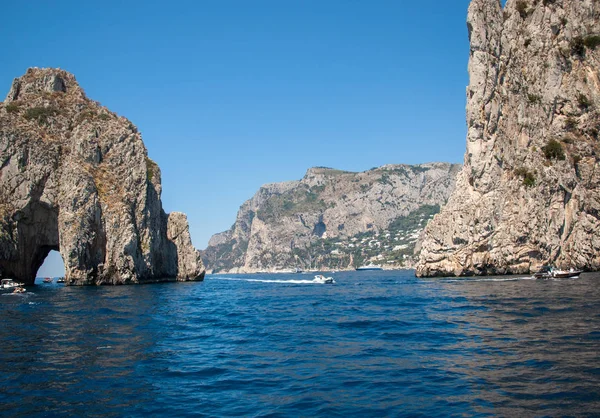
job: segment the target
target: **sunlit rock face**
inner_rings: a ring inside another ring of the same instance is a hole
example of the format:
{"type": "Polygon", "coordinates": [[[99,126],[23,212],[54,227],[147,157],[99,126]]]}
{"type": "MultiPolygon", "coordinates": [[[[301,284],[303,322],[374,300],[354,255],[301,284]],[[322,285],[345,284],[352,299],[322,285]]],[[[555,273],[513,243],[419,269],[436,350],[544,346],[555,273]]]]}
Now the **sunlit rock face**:
{"type": "MultiPolygon", "coordinates": [[[[208,248],[203,252],[206,268],[221,272],[249,272],[303,269],[340,269],[353,268],[359,258],[355,251],[367,245],[364,241],[366,234],[386,234],[385,230],[396,220],[416,213],[427,206],[440,206],[445,204],[455,184],[461,165],[446,163],[429,163],[418,165],[387,165],[358,173],[319,167],[309,169],[301,180],[263,185],[253,197],[242,205],[232,228],[211,238],[208,248]]],[[[395,240],[389,238],[389,249],[382,246],[376,254],[392,254],[395,240]]],[[[414,255],[411,250],[408,259],[400,258],[402,264],[389,265],[385,268],[407,267],[407,261],[414,255]]],[[[385,260],[367,260],[361,261],[374,261],[385,265],[385,260]]]]}
{"type": "Polygon", "coordinates": [[[498,0],[472,0],[468,14],[468,27],[471,46],[469,66],[470,84],[467,90],[467,148],[463,169],[458,177],[457,186],[447,205],[426,228],[417,272],[418,276],[471,275],[529,273],[548,263],[560,266],[597,270],[600,266],[600,165],[600,148],[598,133],[600,129],[600,2],[593,0],[508,1],[504,10],[498,0]]]}
{"type": "Polygon", "coordinates": [[[50,250],[59,250],[65,263],[66,283],[71,285],[100,284],[123,284],[175,280],[202,280],[205,271],[198,252],[192,245],[185,215],[177,213],[167,214],[162,210],[160,169],[148,156],[140,134],[132,123],[86,97],[73,75],[61,70],[32,68],[23,76],[15,80],[0,110],[0,276],[14,278],[26,284],[33,284],[36,273],[50,250]]]}

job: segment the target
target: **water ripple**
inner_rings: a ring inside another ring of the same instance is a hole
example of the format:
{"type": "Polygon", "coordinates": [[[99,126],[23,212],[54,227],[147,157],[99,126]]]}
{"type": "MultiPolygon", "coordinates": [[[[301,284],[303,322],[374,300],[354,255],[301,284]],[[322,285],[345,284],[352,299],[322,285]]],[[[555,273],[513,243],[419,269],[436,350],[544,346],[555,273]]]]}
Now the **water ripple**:
{"type": "Polygon", "coordinates": [[[599,275],[585,274],[577,281],[537,281],[519,277],[457,280],[418,280],[409,272],[356,272],[335,274],[336,285],[315,284],[310,275],[268,275],[208,276],[205,282],[94,288],[39,286],[18,297],[0,297],[0,313],[4,321],[0,331],[0,414],[14,416],[251,416],[256,417],[329,416],[594,416],[600,408],[600,296],[599,275]]]}

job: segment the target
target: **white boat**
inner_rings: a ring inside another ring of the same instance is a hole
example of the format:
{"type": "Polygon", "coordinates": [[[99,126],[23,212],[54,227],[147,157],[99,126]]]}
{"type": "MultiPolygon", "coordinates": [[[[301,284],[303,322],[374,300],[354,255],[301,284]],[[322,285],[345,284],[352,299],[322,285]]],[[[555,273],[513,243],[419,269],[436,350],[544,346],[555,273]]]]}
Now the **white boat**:
{"type": "Polygon", "coordinates": [[[314,278],[313,282],[317,283],[326,284],[335,284],[335,280],[331,277],[326,277],[322,275],[315,275],[314,278]]]}
{"type": "Polygon", "coordinates": [[[0,289],[9,289],[22,288],[23,284],[21,283],[16,282],[15,283],[13,279],[2,279],[0,283],[0,289]]]}
{"type": "Polygon", "coordinates": [[[65,278],[63,277],[59,277],[56,282],[59,283],[65,283],[65,278]]]}
{"type": "Polygon", "coordinates": [[[379,270],[383,270],[383,268],[381,266],[370,263],[371,264],[361,266],[356,268],[356,271],[368,271],[379,270]]]}
{"type": "Polygon", "coordinates": [[[579,276],[583,272],[580,270],[576,270],[572,268],[568,270],[563,270],[557,269],[551,266],[543,266],[539,271],[534,274],[534,277],[538,279],[564,278],[574,278],[579,276]]]}
{"type": "Polygon", "coordinates": [[[554,278],[572,278],[577,277],[583,272],[580,270],[576,270],[572,268],[568,270],[553,269],[552,274],[554,278]]]}

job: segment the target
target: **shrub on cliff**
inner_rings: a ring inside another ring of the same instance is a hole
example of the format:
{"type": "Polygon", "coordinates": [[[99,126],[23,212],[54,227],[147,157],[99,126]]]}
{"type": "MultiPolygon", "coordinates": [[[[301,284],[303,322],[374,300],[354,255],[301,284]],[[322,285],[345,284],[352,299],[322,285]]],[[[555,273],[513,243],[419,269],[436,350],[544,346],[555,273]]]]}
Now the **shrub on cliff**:
{"type": "Polygon", "coordinates": [[[591,103],[591,101],[585,95],[580,93],[577,98],[578,102],[578,106],[583,109],[586,109],[590,107],[591,103]]]}
{"type": "Polygon", "coordinates": [[[582,56],[585,54],[585,43],[583,37],[579,36],[573,38],[570,43],[571,51],[573,55],[582,56]]]}
{"type": "Polygon", "coordinates": [[[588,35],[584,40],[584,45],[589,48],[591,49],[595,49],[596,47],[600,45],[600,35],[588,35]]]}
{"type": "Polygon", "coordinates": [[[568,131],[573,131],[578,127],[579,123],[579,122],[575,117],[571,117],[571,116],[566,118],[564,128],[568,131]]]}
{"type": "Polygon", "coordinates": [[[527,17],[528,11],[528,6],[526,2],[522,0],[520,1],[518,1],[516,5],[516,8],[520,15],[522,19],[525,19],[527,17]]]}
{"type": "Polygon", "coordinates": [[[158,165],[152,160],[148,157],[146,156],[145,160],[146,164],[146,175],[148,182],[152,182],[158,170],[158,165]]]}
{"type": "Polygon", "coordinates": [[[562,144],[554,139],[551,139],[546,146],[542,147],[544,153],[546,158],[550,160],[550,159],[565,160],[565,156],[564,151],[562,144]]]}
{"type": "Polygon", "coordinates": [[[8,113],[17,113],[19,110],[19,106],[18,104],[13,102],[6,105],[5,108],[8,113]]]}
{"type": "Polygon", "coordinates": [[[527,96],[530,104],[540,104],[542,100],[542,98],[540,95],[532,94],[528,94],[527,96]]]}
{"type": "Polygon", "coordinates": [[[535,186],[536,182],[535,175],[523,167],[520,167],[514,170],[514,171],[516,175],[523,178],[523,184],[527,187],[531,187],[535,186]]]}
{"type": "Polygon", "coordinates": [[[40,124],[48,124],[48,118],[56,115],[60,113],[58,109],[50,106],[51,107],[33,107],[28,109],[25,113],[24,117],[29,120],[36,120],[40,124]]]}

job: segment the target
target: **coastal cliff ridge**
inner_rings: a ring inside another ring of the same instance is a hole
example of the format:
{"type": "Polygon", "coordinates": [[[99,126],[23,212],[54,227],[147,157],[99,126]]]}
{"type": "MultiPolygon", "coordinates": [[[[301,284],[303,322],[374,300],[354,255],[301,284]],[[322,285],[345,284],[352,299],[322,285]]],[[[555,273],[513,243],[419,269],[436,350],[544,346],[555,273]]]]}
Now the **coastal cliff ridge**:
{"type": "Polygon", "coordinates": [[[216,272],[243,273],[266,271],[327,270],[352,269],[366,263],[378,263],[389,269],[411,268],[416,260],[415,253],[419,246],[418,239],[423,227],[447,200],[454,186],[461,165],[446,163],[428,163],[416,165],[391,164],[361,172],[352,172],[323,167],[310,168],[301,180],[263,185],[254,196],[240,207],[234,224],[231,229],[213,236],[203,254],[203,260],[208,269],[216,272]]]}

